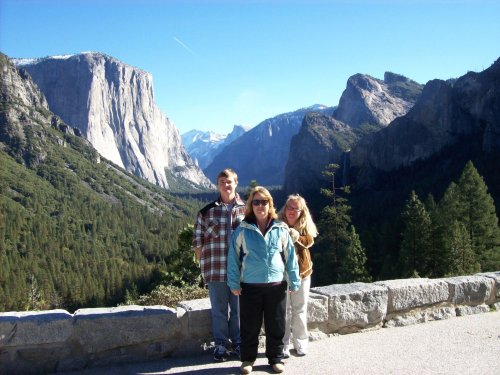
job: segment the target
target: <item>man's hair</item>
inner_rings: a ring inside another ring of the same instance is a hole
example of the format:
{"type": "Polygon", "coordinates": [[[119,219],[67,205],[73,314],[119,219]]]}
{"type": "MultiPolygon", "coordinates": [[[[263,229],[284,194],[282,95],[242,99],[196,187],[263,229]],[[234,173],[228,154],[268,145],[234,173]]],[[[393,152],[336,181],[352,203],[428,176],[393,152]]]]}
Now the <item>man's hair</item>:
{"type": "Polygon", "coordinates": [[[229,168],[227,168],[223,170],[217,175],[217,183],[218,183],[220,178],[225,177],[223,178],[233,177],[235,182],[238,183],[238,178],[237,173],[233,170],[229,168]]]}

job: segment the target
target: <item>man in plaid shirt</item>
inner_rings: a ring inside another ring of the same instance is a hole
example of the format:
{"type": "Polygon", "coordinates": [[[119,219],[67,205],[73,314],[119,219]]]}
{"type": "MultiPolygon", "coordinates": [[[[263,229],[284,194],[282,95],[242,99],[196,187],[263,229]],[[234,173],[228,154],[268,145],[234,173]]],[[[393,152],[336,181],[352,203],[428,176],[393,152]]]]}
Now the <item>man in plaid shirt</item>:
{"type": "Polygon", "coordinates": [[[219,361],[226,361],[231,351],[239,356],[240,335],[239,320],[239,301],[238,296],[233,295],[227,285],[227,256],[232,233],[244,218],[245,204],[236,192],[238,182],[237,175],[233,170],[228,168],[220,172],[217,177],[217,187],[220,194],[219,198],[199,211],[196,219],[192,244],[196,258],[200,261],[203,278],[208,287],[211,304],[212,331],[215,343],[214,360],[219,361]]]}

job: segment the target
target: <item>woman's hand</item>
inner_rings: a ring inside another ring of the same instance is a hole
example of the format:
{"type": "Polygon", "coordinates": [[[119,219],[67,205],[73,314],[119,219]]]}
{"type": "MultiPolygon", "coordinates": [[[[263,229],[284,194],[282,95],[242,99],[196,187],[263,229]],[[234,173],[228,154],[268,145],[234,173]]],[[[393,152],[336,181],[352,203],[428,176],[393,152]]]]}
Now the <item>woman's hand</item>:
{"type": "Polygon", "coordinates": [[[241,295],[241,289],[239,290],[231,290],[232,294],[237,296],[241,295]]]}
{"type": "Polygon", "coordinates": [[[300,236],[299,232],[295,229],[293,228],[289,228],[289,233],[292,239],[293,243],[297,242],[300,236]]]}

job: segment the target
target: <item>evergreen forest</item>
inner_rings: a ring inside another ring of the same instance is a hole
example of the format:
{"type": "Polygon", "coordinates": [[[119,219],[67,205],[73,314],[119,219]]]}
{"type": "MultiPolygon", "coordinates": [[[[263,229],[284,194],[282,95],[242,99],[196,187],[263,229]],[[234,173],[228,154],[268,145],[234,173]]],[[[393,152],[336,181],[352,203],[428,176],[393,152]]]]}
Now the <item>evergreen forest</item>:
{"type": "MultiPolygon", "coordinates": [[[[402,205],[387,204],[375,213],[380,220],[372,220],[372,212],[381,202],[367,202],[356,210],[350,204],[351,192],[348,186],[324,188],[322,192],[327,199],[318,214],[320,234],[314,251],[315,271],[312,285],[322,285],[415,277],[439,278],[500,270],[500,229],[494,201],[484,180],[472,162],[468,160],[457,181],[451,181],[438,202],[430,192],[422,200],[413,189],[402,205]],[[363,235],[358,235],[355,217],[363,235]]],[[[329,165],[324,174],[333,179],[338,165],[329,165]]]]}
{"type": "Polygon", "coordinates": [[[82,307],[115,305],[124,299],[125,290],[134,289],[144,293],[170,269],[166,260],[170,252],[176,249],[177,235],[195,214],[200,205],[196,201],[176,198],[152,186],[145,188],[144,184],[104,163],[92,163],[67,149],[47,157],[46,161],[34,170],[22,166],[4,152],[0,152],[0,311],[55,308],[76,309],[82,307]]]}

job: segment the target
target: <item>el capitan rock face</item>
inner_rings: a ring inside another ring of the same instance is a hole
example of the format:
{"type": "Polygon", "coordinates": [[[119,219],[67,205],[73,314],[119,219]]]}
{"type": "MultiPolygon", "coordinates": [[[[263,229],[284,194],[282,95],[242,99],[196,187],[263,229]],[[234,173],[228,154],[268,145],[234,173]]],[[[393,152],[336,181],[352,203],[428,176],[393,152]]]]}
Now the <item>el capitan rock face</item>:
{"type": "Polygon", "coordinates": [[[13,60],[21,67],[27,70],[47,99],[50,109],[70,125],[79,129],[84,137],[92,144],[101,155],[138,176],[165,188],[169,187],[168,174],[193,186],[211,186],[210,182],[191,159],[183,147],[176,127],[160,110],[154,102],[153,84],[151,74],[123,63],[112,57],[99,53],[83,53],[75,55],[62,56],[31,60],[13,60]]]}

